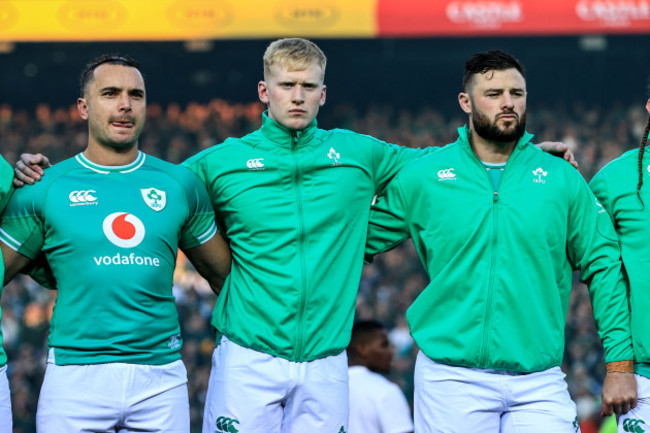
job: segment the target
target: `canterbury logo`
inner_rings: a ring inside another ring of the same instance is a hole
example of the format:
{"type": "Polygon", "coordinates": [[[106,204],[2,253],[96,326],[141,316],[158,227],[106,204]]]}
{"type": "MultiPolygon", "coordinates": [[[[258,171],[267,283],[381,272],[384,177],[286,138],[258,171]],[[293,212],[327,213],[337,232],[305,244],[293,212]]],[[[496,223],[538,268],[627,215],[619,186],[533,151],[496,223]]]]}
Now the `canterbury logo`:
{"type": "Polygon", "coordinates": [[[439,178],[439,181],[450,180],[455,180],[457,175],[453,172],[454,168],[451,168],[447,169],[439,170],[437,174],[439,178]]]}
{"type": "Polygon", "coordinates": [[[246,164],[249,169],[256,169],[258,170],[263,168],[264,166],[263,162],[263,158],[258,158],[256,159],[252,159],[248,160],[246,164]]]}
{"type": "Polygon", "coordinates": [[[239,430],[235,427],[235,424],[239,425],[240,424],[238,420],[222,416],[219,416],[216,421],[216,428],[215,432],[232,433],[238,433],[239,430]]]}
{"type": "Polygon", "coordinates": [[[69,198],[72,203],[82,203],[93,202],[98,199],[92,194],[96,194],[96,190],[88,190],[86,191],[73,191],[69,194],[69,198]]]}
{"type": "Polygon", "coordinates": [[[627,418],[623,423],[623,429],[625,432],[636,433],[644,433],[645,429],[640,426],[640,424],[645,424],[644,420],[639,419],[627,418]]]}

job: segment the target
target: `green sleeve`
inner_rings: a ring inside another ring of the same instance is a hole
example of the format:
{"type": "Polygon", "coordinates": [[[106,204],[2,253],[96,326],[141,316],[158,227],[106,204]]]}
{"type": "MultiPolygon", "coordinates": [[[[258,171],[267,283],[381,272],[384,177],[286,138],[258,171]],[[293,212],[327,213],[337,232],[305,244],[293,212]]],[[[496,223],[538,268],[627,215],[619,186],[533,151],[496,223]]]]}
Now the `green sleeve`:
{"type": "Polygon", "coordinates": [[[614,215],[613,210],[613,205],[606,179],[606,178],[601,171],[594,176],[589,184],[592,191],[600,203],[611,217],[614,215]]]}
{"type": "Polygon", "coordinates": [[[374,148],[373,157],[373,168],[376,192],[377,193],[381,192],[400,169],[410,162],[421,157],[440,150],[440,147],[414,148],[410,148],[384,142],[377,140],[374,148]]]}
{"type": "Polygon", "coordinates": [[[1,213],[9,199],[13,190],[12,182],[13,180],[13,170],[10,164],[0,155],[0,213],[1,213]]]}
{"type": "Polygon", "coordinates": [[[581,280],[589,286],[589,291],[599,335],[605,351],[605,362],[611,362],[634,359],[632,348],[629,311],[627,297],[627,289],[622,270],[619,247],[615,230],[612,221],[607,212],[600,204],[581,176],[575,175],[579,178],[577,188],[570,199],[568,241],[568,255],[573,266],[580,270],[581,280]]]}
{"type": "Polygon", "coordinates": [[[41,200],[37,199],[37,186],[26,186],[15,191],[8,202],[4,211],[0,228],[0,240],[15,251],[33,260],[37,257],[43,245],[44,239],[44,228],[41,216],[41,200]]]}
{"type": "Polygon", "coordinates": [[[395,247],[402,242],[410,237],[409,225],[406,216],[408,210],[401,189],[400,178],[398,177],[388,184],[387,188],[384,191],[377,199],[376,203],[371,207],[365,253],[365,263],[371,263],[374,255],[387,251],[395,247]]]}
{"type": "Polygon", "coordinates": [[[204,186],[194,174],[188,171],[183,181],[186,195],[189,214],[189,218],[182,230],[179,245],[181,249],[189,249],[200,245],[206,242],[217,233],[217,228],[213,209],[207,192],[204,186]]]}

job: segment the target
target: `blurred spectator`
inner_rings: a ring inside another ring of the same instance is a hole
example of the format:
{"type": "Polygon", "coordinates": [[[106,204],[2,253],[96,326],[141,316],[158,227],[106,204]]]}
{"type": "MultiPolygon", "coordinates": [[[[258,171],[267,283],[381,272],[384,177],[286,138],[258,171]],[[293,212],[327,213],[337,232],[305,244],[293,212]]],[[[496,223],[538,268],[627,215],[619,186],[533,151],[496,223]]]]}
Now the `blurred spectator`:
{"type": "Polygon", "coordinates": [[[401,389],[381,375],[390,373],[394,350],[389,342],[387,332],[380,322],[373,320],[355,322],[353,326],[351,340],[347,350],[349,368],[350,412],[349,433],[404,433],[413,432],[414,427],[410,409],[401,389]]]}

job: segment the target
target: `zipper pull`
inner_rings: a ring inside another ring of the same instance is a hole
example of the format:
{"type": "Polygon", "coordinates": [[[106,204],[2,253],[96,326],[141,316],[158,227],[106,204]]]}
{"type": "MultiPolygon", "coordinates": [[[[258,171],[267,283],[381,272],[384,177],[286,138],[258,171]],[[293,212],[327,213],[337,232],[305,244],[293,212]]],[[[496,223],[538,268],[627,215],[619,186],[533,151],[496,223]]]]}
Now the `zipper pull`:
{"type": "Polygon", "coordinates": [[[291,135],[293,144],[297,146],[298,142],[298,135],[296,131],[292,131],[292,133],[291,135]]]}
{"type": "Polygon", "coordinates": [[[496,190],[493,194],[493,202],[497,203],[499,199],[499,195],[497,191],[496,190]]]}

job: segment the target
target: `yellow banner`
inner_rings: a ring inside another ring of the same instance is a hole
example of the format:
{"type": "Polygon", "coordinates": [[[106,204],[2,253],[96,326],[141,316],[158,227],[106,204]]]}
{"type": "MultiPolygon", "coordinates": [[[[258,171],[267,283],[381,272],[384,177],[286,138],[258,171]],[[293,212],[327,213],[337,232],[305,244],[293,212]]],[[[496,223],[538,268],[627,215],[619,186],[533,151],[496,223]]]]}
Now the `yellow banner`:
{"type": "Polygon", "coordinates": [[[286,36],[325,37],[370,37],[376,34],[376,0],[227,0],[0,0],[0,41],[91,41],[128,40],[175,40],[229,38],[268,38],[286,36]]]}

